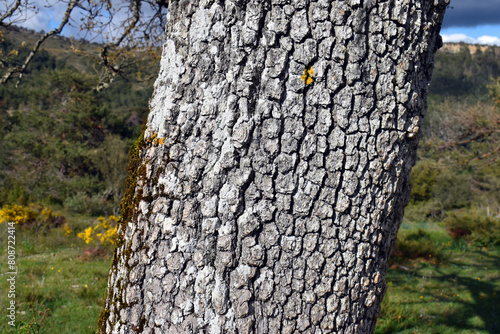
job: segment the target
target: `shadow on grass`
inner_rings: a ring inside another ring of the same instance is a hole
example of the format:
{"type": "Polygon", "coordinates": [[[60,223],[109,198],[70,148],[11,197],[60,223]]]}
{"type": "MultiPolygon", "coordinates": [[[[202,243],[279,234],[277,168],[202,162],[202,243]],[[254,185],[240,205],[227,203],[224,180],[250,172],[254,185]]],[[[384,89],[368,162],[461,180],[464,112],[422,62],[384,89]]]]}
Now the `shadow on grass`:
{"type": "Polygon", "coordinates": [[[418,268],[411,269],[404,267],[393,269],[390,279],[394,290],[392,294],[393,301],[388,301],[382,313],[377,333],[395,333],[403,331],[415,330],[422,333],[474,333],[478,332],[495,334],[500,333],[500,257],[493,255],[489,255],[482,251],[468,252],[462,259],[458,258],[448,260],[442,265],[434,265],[425,262],[418,264],[418,268]]]}
{"type": "MultiPolygon", "coordinates": [[[[474,317],[479,317],[484,324],[484,330],[492,334],[500,333],[500,292],[493,282],[498,280],[498,275],[495,275],[494,281],[487,281],[479,276],[477,277],[470,277],[455,273],[444,273],[441,268],[436,268],[436,272],[439,276],[435,277],[436,280],[443,282],[453,281],[459,287],[468,291],[471,297],[470,301],[458,300],[453,302],[461,305],[455,310],[447,314],[443,315],[443,322],[448,326],[463,330],[469,330],[478,329],[476,326],[472,325],[474,317]]],[[[489,271],[494,270],[498,272],[500,265],[500,257],[486,254],[480,252],[483,257],[482,263],[471,265],[472,269],[489,268],[489,271]]],[[[450,265],[463,266],[463,264],[458,262],[451,262],[450,265]]]]}

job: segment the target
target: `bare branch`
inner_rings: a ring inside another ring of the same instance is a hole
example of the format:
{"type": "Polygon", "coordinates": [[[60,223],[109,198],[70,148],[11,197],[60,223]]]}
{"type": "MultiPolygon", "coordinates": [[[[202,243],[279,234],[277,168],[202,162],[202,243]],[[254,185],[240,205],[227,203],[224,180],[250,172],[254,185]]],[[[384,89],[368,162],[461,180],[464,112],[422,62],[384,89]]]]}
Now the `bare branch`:
{"type": "Polygon", "coordinates": [[[8,10],[4,13],[0,19],[0,25],[3,26],[9,26],[13,23],[4,23],[4,19],[5,21],[8,17],[9,18],[17,11],[21,4],[21,0],[16,0],[15,4],[8,10]]]}
{"type": "MultiPolygon", "coordinates": [[[[20,79],[41,45],[47,38],[54,34],[59,34],[66,24],[73,27],[79,27],[84,39],[91,40],[99,39],[105,43],[98,55],[101,67],[99,70],[102,82],[111,82],[113,77],[119,76],[125,77],[128,68],[136,66],[144,61],[146,56],[157,62],[156,50],[164,33],[166,9],[166,0],[69,0],[67,11],[59,27],[42,36],[33,46],[28,56],[21,60],[22,64],[13,64],[6,59],[0,59],[4,68],[0,80],[0,84],[4,84],[18,74],[20,79]]],[[[31,15],[31,10],[37,7],[31,5],[30,0],[11,0],[11,4],[5,7],[7,12],[1,17],[4,21],[9,17],[23,17],[23,21],[26,21],[25,15],[31,15]]],[[[54,0],[60,3],[67,0],[54,0]]],[[[139,74],[138,80],[143,81],[139,74]]],[[[12,54],[17,55],[16,50],[12,54]]],[[[9,26],[12,22],[7,22],[9,26]]]]}
{"type": "Polygon", "coordinates": [[[477,141],[480,139],[487,137],[493,133],[497,131],[494,130],[490,130],[486,131],[483,131],[478,133],[472,138],[467,139],[459,141],[455,141],[438,147],[440,150],[444,150],[463,145],[473,142],[477,141]]]}
{"type": "Polygon", "coordinates": [[[500,152],[500,146],[498,147],[493,151],[488,153],[486,153],[478,157],[473,158],[470,162],[480,160],[486,158],[499,152],[500,152]]]}
{"type": "Polygon", "coordinates": [[[0,81],[0,84],[5,84],[14,74],[19,73],[19,79],[15,86],[17,87],[21,79],[23,74],[27,67],[30,63],[43,42],[49,37],[55,34],[59,34],[68,22],[72,11],[77,4],[79,0],[71,0],[69,3],[63,18],[58,28],[52,30],[44,34],[35,44],[32,49],[30,53],[26,58],[22,66],[17,66],[9,69],[0,81]]]}
{"type": "Polygon", "coordinates": [[[16,24],[28,21],[29,19],[37,14],[37,10],[35,6],[28,0],[17,0],[10,4],[6,4],[6,0],[3,0],[5,13],[0,17],[0,26],[8,27],[16,24]],[[29,10],[33,10],[32,14],[29,10]]]}
{"type": "Polygon", "coordinates": [[[104,46],[100,54],[100,58],[103,60],[103,64],[113,73],[118,75],[121,71],[121,68],[114,66],[109,62],[108,54],[109,48],[114,48],[120,45],[123,41],[131,32],[136,26],[140,19],[140,15],[141,1],[139,0],[133,0],[131,3],[132,16],[132,20],[128,26],[125,29],[117,40],[104,46]]]}

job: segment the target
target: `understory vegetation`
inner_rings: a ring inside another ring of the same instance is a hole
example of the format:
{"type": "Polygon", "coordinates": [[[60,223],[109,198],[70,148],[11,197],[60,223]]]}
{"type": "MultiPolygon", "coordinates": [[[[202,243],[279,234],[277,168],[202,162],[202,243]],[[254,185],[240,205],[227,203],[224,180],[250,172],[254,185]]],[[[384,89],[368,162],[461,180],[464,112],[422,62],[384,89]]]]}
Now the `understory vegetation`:
{"type": "Polygon", "coordinates": [[[470,48],[464,45],[449,45],[437,54],[437,62],[430,90],[428,115],[425,120],[416,164],[411,173],[412,190],[411,196],[390,262],[391,266],[387,277],[388,289],[382,305],[382,311],[377,323],[376,333],[496,333],[500,331],[500,213],[500,48],[470,48]],[[470,49],[476,49],[472,55],[470,49]]]}
{"type": "MultiPolygon", "coordinates": [[[[6,321],[0,323],[0,333],[93,333],[97,327],[97,319],[103,303],[119,212],[119,204],[125,190],[129,148],[139,135],[148,111],[148,99],[152,92],[152,82],[134,83],[119,78],[107,89],[97,92],[98,78],[89,59],[66,52],[71,48],[68,40],[58,39],[49,51],[41,51],[18,87],[12,82],[0,88],[0,229],[1,257],[6,259],[7,221],[16,223],[16,255],[18,272],[16,284],[16,328],[11,328],[6,321]]],[[[500,78],[500,55],[500,48],[452,45],[439,52],[429,98],[429,109],[424,125],[417,162],[411,174],[412,186],[411,198],[392,256],[387,280],[388,287],[376,333],[500,333],[500,271],[500,78]]],[[[12,45],[21,45],[22,30],[14,35],[5,33],[0,47],[5,54],[12,45]]],[[[0,274],[7,272],[6,261],[0,261],[0,274]]],[[[2,309],[9,302],[5,293],[0,298],[2,309]]],[[[8,281],[1,279],[0,290],[7,291],[8,281]]],[[[131,72],[145,71],[137,68],[131,72]]]]}

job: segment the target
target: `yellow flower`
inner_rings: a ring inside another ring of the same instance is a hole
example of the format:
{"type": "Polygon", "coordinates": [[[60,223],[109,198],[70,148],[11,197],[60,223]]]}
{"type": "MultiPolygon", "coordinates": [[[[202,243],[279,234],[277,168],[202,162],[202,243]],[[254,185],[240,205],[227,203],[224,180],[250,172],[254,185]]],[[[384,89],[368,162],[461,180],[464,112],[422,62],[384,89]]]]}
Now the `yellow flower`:
{"type": "Polygon", "coordinates": [[[63,229],[65,236],[70,236],[70,235],[72,231],[68,224],[65,224],[63,227],[63,229]]]}
{"type": "Polygon", "coordinates": [[[6,221],[11,222],[18,224],[24,224],[33,222],[37,222],[39,224],[47,223],[51,219],[60,215],[59,213],[55,213],[52,209],[43,207],[39,205],[31,204],[25,207],[20,205],[7,205],[3,206],[0,210],[0,224],[6,221]]]}
{"type": "Polygon", "coordinates": [[[92,227],[90,227],[86,229],[85,228],[84,232],[78,233],[78,237],[84,240],[86,244],[88,244],[93,241],[92,235],[93,231],[92,227]]]}
{"type": "Polygon", "coordinates": [[[52,216],[53,212],[53,210],[49,208],[43,208],[41,212],[41,215],[45,217],[46,218],[48,218],[52,216]]]}
{"type": "Polygon", "coordinates": [[[91,227],[87,228],[84,232],[78,234],[78,237],[83,240],[88,244],[94,241],[94,236],[98,243],[103,244],[103,245],[107,243],[114,244],[117,237],[117,223],[120,217],[112,216],[106,217],[100,217],[97,219],[98,223],[95,227],[91,227]]]}

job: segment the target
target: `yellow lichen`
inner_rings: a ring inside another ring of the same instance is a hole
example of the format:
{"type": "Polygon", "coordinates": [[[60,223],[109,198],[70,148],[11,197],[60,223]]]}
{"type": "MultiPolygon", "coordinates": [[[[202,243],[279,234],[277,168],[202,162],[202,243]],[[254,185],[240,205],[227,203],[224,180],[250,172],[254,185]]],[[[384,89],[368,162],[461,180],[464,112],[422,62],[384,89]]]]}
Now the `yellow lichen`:
{"type": "Polygon", "coordinates": [[[147,144],[151,144],[153,146],[163,145],[164,139],[165,139],[164,137],[160,138],[158,138],[158,134],[155,132],[151,132],[151,133],[148,139],[145,139],[145,143],[147,144]]]}
{"type": "Polygon", "coordinates": [[[304,70],[302,77],[301,75],[301,80],[307,85],[311,84],[313,82],[313,78],[312,78],[314,74],[314,71],[312,67],[310,67],[305,69],[304,70]]]}

